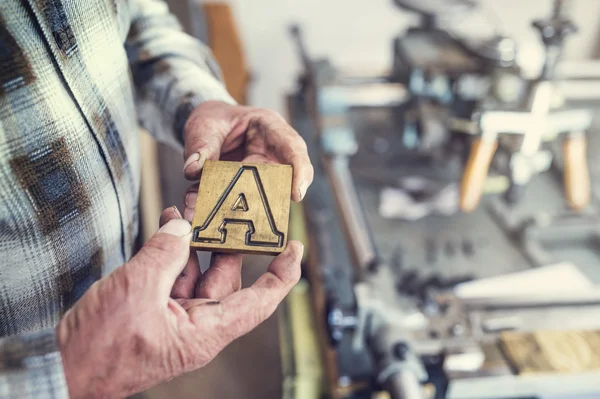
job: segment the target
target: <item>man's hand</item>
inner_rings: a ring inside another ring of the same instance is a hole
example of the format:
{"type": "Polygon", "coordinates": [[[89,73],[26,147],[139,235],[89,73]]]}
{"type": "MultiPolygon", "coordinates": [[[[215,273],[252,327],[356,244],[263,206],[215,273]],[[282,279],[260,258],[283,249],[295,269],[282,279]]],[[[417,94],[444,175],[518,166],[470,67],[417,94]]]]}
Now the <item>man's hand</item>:
{"type": "MultiPolygon", "coordinates": [[[[216,101],[208,101],[198,106],[191,114],[184,128],[185,152],[184,175],[191,180],[197,180],[206,159],[240,161],[254,163],[280,163],[293,165],[293,178],[291,200],[298,202],[303,198],[313,179],[313,168],[309,159],[305,142],[293,128],[278,114],[270,110],[241,106],[236,106],[216,101]]],[[[198,185],[190,187],[186,196],[184,216],[188,220],[192,219],[197,193],[198,185]]]]}
{"type": "Polygon", "coordinates": [[[250,287],[240,290],[238,255],[223,256],[223,270],[202,275],[196,288],[197,276],[189,276],[195,283],[190,285],[185,271],[193,272],[197,264],[190,266],[190,250],[191,226],[172,209],[163,212],[161,228],[130,261],[93,285],[90,289],[61,320],[56,330],[71,398],[122,397],[138,392],[206,364],[231,342],[254,328],[272,314],[280,302],[299,279],[303,246],[298,242],[288,241],[287,249],[273,260],[267,272],[250,287]],[[173,299],[172,293],[185,298],[173,299]]]}

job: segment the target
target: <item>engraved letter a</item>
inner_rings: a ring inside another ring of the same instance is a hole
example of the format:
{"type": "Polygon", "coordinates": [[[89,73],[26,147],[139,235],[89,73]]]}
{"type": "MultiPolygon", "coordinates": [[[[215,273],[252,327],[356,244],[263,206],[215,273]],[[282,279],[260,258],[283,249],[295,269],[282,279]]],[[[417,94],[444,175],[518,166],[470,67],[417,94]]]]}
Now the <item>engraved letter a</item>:
{"type": "Polygon", "coordinates": [[[227,239],[227,227],[233,224],[242,224],[246,226],[246,233],[244,239],[245,245],[252,246],[263,246],[279,248],[283,245],[284,234],[277,230],[258,171],[255,166],[242,166],[236,174],[219,199],[205,221],[199,229],[199,233],[196,240],[202,242],[216,242],[225,243],[227,239]]]}

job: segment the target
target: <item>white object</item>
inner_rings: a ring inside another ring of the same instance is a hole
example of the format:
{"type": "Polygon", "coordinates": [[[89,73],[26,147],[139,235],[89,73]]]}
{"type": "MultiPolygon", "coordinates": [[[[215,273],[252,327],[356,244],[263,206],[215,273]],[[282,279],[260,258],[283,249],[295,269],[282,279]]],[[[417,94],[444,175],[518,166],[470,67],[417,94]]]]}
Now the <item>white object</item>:
{"type": "Polygon", "coordinates": [[[380,195],[379,213],[383,218],[394,219],[417,220],[431,214],[436,214],[451,215],[457,212],[458,208],[458,187],[452,184],[447,186],[425,201],[416,201],[410,194],[408,190],[387,187],[382,189],[380,195]]]}
{"type": "Polygon", "coordinates": [[[572,263],[564,262],[500,276],[485,278],[460,284],[455,287],[454,292],[458,297],[466,298],[509,296],[531,295],[591,289],[594,284],[572,263]]]}

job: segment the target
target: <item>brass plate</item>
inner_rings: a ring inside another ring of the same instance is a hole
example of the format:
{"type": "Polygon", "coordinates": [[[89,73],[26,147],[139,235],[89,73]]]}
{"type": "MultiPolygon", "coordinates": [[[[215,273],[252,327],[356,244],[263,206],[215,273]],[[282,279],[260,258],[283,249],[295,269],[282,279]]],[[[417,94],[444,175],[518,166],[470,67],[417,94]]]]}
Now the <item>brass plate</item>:
{"type": "Polygon", "coordinates": [[[194,217],[192,222],[193,232],[191,245],[202,250],[217,252],[228,252],[258,254],[278,254],[284,250],[287,242],[292,178],[292,167],[288,165],[258,164],[249,164],[237,162],[217,161],[206,161],[202,171],[194,217]]]}

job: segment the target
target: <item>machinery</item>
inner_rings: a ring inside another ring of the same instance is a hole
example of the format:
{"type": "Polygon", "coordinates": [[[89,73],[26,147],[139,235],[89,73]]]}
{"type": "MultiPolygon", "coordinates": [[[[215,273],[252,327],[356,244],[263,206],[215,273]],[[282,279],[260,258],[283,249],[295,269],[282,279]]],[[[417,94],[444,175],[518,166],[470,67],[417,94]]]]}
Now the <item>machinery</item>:
{"type": "MultiPolygon", "coordinates": [[[[591,112],[589,104],[574,106],[569,101],[584,99],[590,92],[577,95],[567,89],[574,79],[597,83],[597,76],[564,76],[557,76],[556,69],[566,37],[577,30],[565,13],[565,1],[556,1],[551,18],[534,21],[533,26],[538,30],[546,51],[544,65],[539,76],[533,79],[524,78],[516,62],[517,46],[513,39],[500,35],[478,42],[456,37],[436,27],[433,11],[421,8],[424,3],[397,1],[398,5],[422,14],[423,26],[412,28],[394,41],[394,61],[392,78],[405,84],[411,90],[411,101],[417,108],[420,123],[419,138],[421,149],[429,153],[435,152],[450,153],[446,145],[462,133],[472,135],[470,153],[462,175],[460,207],[465,212],[472,211],[478,205],[493,157],[498,147],[499,136],[514,135],[518,137],[503,138],[502,151],[507,154],[506,166],[497,161],[496,171],[510,178],[506,198],[509,203],[517,202],[532,176],[548,169],[553,155],[543,148],[543,142],[554,141],[558,134],[564,134],[565,182],[565,194],[572,209],[583,209],[590,199],[585,150],[585,132],[591,124],[591,112]],[[431,110],[437,107],[437,114],[431,110]]],[[[474,8],[471,2],[454,2],[453,8],[474,8]]],[[[439,10],[439,2],[434,2],[435,10],[439,10]]]]}
{"type": "Polygon", "coordinates": [[[599,223],[593,188],[600,177],[586,160],[588,148],[599,148],[598,139],[589,134],[600,95],[600,63],[560,64],[560,56],[566,36],[577,29],[564,12],[568,2],[556,0],[551,18],[534,22],[546,49],[544,68],[537,78],[525,77],[516,62],[517,42],[499,35],[479,41],[452,34],[439,19],[478,9],[472,1],[394,1],[400,8],[420,14],[420,24],[393,40],[393,66],[389,75],[349,76],[325,60],[312,60],[303,44],[299,27],[292,29],[305,69],[298,92],[288,98],[290,122],[305,137],[315,169],[315,180],[303,203],[310,253],[306,269],[326,373],[326,396],[336,398],[371,398],[379,391],[394,399],[438,399],[600,397],[600,342],[594,331],[600,330],[600,291],[594,288],[553,291],[534,289],[509,295],[463,296],[457,289],[464,282],[567,262],[579,266],[593,282],[600,282],[599,223]],[[392,220],[381,215],[382,187],[398,187],[408,194],[412,205],[427,209],[416,216],[392,220]],[[577,341],[574,345],[592,354],[584,366],[565,351],[551,359],[539,348],[577,341]],[[455,188],[455,196],[443,194],[447,187],[455,188]],[[528,352],[528,362],[518,357],[528,352]]]}

